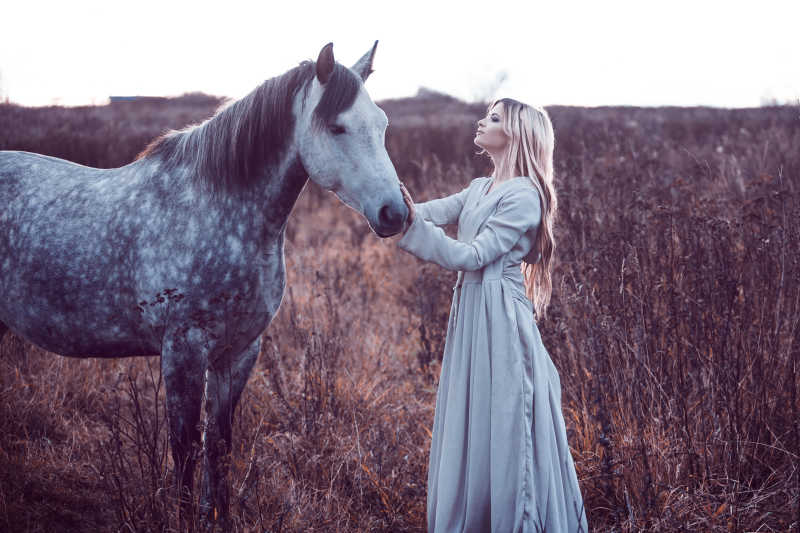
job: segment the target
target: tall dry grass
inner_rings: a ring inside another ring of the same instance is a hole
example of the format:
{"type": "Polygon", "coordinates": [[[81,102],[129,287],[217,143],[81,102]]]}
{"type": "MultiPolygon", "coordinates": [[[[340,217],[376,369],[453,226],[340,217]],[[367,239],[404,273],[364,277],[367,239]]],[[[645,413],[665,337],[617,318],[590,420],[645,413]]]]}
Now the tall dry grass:
{"type": "MultiPolygon", "coordinates": [[[[563,411],[592,531],[788,531],[800,528],[800,425],[798,413],[800,259],[800,115],[796,106],[735,110],[698,108],[549,108],[556,131],[556,180],[562,211],[556,226],[557,256],[551,317],[538,327],[561,376],[563,411]]],[[[424,531],[427,459],[442,346],[454,274],[420,262],[370,233],[363,220],[319,188],[310,184],[294,210],[287,232],[288,289],[279,314],[264,335],[263,349],[235,417],[231,476],[234,531],[424,531]]],[[[170,531],[178,529],[157,359],[80,360],[57,357],[8,334],[0,346],[0,529],[11,531],[170,531]]],[[[24,149],[100,166],[122,166],[161,130],[205,118],[216,102],[39,110],[0,105],[0,149],[24,149]]],[[[471,144],[473,125],[484,109],[450,100],[414,99],[382,102],[391,121],[386,143],[400,176],[419,201],[455,192],[489,169],[471,144]]]]}

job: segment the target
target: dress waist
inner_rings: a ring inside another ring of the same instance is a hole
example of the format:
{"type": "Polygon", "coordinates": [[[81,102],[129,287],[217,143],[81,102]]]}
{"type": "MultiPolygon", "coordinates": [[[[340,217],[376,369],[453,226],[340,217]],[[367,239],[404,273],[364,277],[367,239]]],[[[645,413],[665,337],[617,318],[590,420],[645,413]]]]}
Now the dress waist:
{"type": "Polygon", "coordinates": [[[484,269],[472,271],[459,271],[458,279],[456,283],[457,287],[464,283],[478,283],[486,281],[505,279],[520,287],[524,287],[524,280],[519,263],[506,265],[502,273],[495,271],[488,271],[484,269]]]}
{"type": "Polygon", "coordinates": [[[519,267],[519,263],[506,265],[501,276],[496,272],[490,272],[484,269],[473,271],[459,271],[458,278],[453,289],[457,292],[465,284],[483,283],[494,281],[503,281],[506,288],[510,289],[512,296],[526,304],[533,312],[533,305],[525,293],[524,278],[519,267]]]}

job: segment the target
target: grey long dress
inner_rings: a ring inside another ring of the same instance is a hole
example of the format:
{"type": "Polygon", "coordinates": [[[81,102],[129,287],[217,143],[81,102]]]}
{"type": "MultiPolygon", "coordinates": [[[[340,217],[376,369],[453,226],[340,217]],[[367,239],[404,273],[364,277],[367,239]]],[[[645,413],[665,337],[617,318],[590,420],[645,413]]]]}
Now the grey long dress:
{"type": "Polygon", "coordinates": [[[415,205],[415,218],[397,245],[418,257],[459,273],[452,301],[436,403],[428,474],[427,523],[429,532],[588,532],[586,516],[561,411],[561,388],[559,374],[541,340],[532,304],[525,295],[520,263],[524,257],[531,263],[540,258],[533,248],[541,217],[540,196],[527,177],[517,177],[491,188],[492,178],[475,178],[467,188],[451,196],[415,205]],[[450,239],[439,226],[458,221],[458,240],[450,239]]]}

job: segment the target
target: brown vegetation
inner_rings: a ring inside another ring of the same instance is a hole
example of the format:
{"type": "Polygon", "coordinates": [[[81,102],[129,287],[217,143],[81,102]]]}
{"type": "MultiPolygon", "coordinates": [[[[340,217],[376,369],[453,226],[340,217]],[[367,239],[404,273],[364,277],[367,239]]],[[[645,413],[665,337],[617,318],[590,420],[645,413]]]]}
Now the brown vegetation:
{"type": "MultiPolygon", "coordinates": [[[[800,112],[791,107],[732,110],[701,108],[549,108],[556,135],[557,189],[562,210],[556,227],[557,257],[551,317],[538,327],[560,373],[564,415],[592,531],[785,531],[800,528],[800,420],[798,392],[800,363],[800,112]]],[[[236,415],[231,473],[235,531],[424,531],[427,458],[439,366],[454,274],[420,262],[370,232],[362,218],[310,183],[289,221],[286,250],[289,284],[280,312],[264,336],[263,350],[236,415]]],[[[170,531],[177,526],[157,359],[62,359],[8,334],[0,346],[0,531],[170,531]]],[[[194,98],[184,101],[71,109],[0,106],[0,149],[29,150],[99,167],[123,166],[159,132],[205,118],[218,102],[194,98]]],[[[414,99],[382,102],[391,120],[386,143],[401,178],[419,201],[455,192],[489,168],[471,144],[473,122],[484,109],[448,100],[414,99]]]]}

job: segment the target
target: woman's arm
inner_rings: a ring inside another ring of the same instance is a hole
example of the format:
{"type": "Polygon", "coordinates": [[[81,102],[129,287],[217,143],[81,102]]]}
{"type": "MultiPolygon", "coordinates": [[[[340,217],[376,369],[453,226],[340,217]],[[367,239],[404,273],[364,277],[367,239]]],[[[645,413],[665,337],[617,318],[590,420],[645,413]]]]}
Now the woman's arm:
{"type": "Polygon", "coordinates": [[[488,220],[484,227],[469,244],[448,237],[443,230],[419,216],[415,216],[413,221],[397,244],[403,249],[424,260],[434,262],[447,269],[469,271],[478,270],[512,249],[522,234],[540,223],[541,209],[537,190],[527,187],[513,189],[501,198],[496,211],[488,220]]]}
{"type": "Polygon", "coordinates": [[[459,192],[449,196],[420,203],[414,203],[416,215],[437,225],[442,225],[456,223],[461,212],[467,195],[472,183],[459,192]]]}

